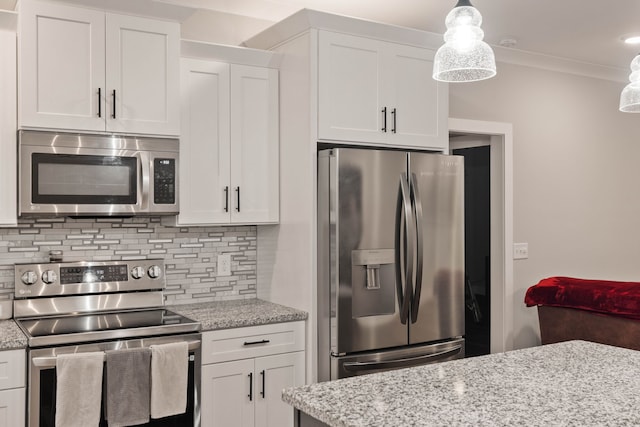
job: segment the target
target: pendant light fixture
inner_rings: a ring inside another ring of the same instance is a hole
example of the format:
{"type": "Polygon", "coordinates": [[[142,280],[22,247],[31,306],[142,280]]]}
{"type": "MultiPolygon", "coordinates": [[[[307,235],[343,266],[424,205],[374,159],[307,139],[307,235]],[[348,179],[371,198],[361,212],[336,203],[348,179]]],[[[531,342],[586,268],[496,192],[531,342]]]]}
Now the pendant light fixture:
{"type": "Polygon", "coordinates": [[[632,60],[630,67],[631,67],[631,73],[629,77],[630,82],[622,91],[620,99],[619,111],[625,112],[640,113],[640,53],[632,60]]]}
{"type": "Polygon", "coordinates": [[[488,44],[483,41],[484,33],[480,26],[482,22],[482,17],[478,10],[472,6],[469,0],[458,0],[457,4],[448,14],[445,21],[447,30],[444,36],[445,43],[438,50],[434,58],[433,76],[435,80],[447,82],[469,82],[487,79],[496,75],[496,68],[494,52],[488,44]]]}

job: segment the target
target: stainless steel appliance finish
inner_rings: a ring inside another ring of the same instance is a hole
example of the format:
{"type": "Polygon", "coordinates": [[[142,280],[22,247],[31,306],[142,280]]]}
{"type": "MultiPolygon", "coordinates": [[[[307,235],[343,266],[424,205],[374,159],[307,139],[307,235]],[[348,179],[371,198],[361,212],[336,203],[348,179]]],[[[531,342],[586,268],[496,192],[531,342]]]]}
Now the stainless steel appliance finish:
{"type": "Polygon", "coordinates": [[[336,148],[319,152],[318,179],[318,323],[319,355],[318,375],[320,380],[334,379],[372,371],[464,356],[464,258],[463,161],[461,157],[422,153],[371,149],[336,148]],[[374,361],[376,366],[356,364],[374,361]]]}
{"type": "MultiPolygon", "coordinates": [[[[201,337],[199,333],[182,335],[155,337],[140,339],[112,341],[87,344],[45,348],[29,349],[28,364],[28,427],[43,426],[54,426],[55,422],[56,388],[55,378],[56,374],[56,357],[61,354],[116,350],[146,347],[153,345],[176,342],[188,342],[189,357],[187,411],[183,414],[161,419],[152,419],[144,426],[155,427],[175,427],[200,426],[200,402],[199,398],[201,386],[201,337]]],[[[104,415],[105,411],[103,406],[99,427],[109,426],[104,415]]]]}
{"type": "MultiPolygon", "coordinates": [[[[189,343],[189,380],[187,413],[159,420],[151,420],[146,426],[200,426],[200,349],[201,339],[199,323],[165,309],[163,305],[163,291],[165,284],[163,260],[149,260],[90,262],[65,262],[41,264],[23,264],[15,266],[16,294],[14,309],[16,322],[28,338],[29,377],[28,426],[53,426],[55,418],[55,363],[57,354],[74,353],[145,347],[149,345],[185,341],[189,343]]],[[[103,415],[99,426],[108,425],[103,415]]]]}
{"type": "Polygon", "coordinates": [[[179,143],[178,139],[168,139],[128,136],[106,136],[21,130],[19,134],[19,216],[121,216],[144,215],[174,215],[179,212],[178,183],[179,143]]]}

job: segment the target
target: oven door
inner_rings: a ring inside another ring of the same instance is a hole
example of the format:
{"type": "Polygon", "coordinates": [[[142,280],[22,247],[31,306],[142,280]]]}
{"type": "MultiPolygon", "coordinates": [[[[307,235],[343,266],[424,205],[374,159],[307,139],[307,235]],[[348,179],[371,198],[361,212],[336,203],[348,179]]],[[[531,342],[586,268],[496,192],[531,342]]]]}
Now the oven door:
{"type": "MultiPolygon", "coordinates": [[[[56,393],[56,356],[60,354],[102,351],[131,348],[147,347],[151,345],[185,341],[189,342],[189,359],[187,409],[185,413],[160,419],[151,419],[149,423],[141,425],[152,427],[200,427],[200,412],[201,334],[189,334],[185,335],[158,337],[61,347],[29,349],[29,362],[28,375],[29,387],[27,407],[28,415],[27,427],[55,427],[56,393]]],[[[101,410],[100,427],[107,427],[109,423],[105,420],[104,395],[101,410]]]]}

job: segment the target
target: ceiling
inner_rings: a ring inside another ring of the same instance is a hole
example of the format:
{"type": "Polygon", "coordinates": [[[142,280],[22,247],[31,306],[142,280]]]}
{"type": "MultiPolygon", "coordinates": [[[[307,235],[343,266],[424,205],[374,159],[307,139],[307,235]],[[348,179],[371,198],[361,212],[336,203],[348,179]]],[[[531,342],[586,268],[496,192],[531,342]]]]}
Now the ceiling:
{"type": "MultiPolygon", "coordinates": [[[[489,44],[498,45],[504,39],[516,39],[515,49],[627,70],[632,59],[640,50],[640,46],[627,46],[622,43],[621,36],[632,33],[640,35],[640,0],[472,0],[473,5],[482,13],[485,39],[489,44]]],[[[346,15],[443,34],[445,30],[444,19],[449,10],[456,4],[454,0],[202,0],[153,0],[159,2],[210,10],[257,19],[276,22],[303,8],[307,8],[346,15]]]]}

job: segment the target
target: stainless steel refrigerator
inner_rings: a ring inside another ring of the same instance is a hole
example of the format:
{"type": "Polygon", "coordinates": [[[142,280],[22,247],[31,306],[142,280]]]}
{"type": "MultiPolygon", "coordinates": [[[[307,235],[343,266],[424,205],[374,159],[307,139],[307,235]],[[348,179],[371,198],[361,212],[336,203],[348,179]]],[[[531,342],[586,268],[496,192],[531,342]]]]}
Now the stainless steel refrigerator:
{"type": "Polygon", "coordinates": [[[464,182],[462,157],[426,153],[371,149],[334,148],[319,151],[318,163],[318,377],[320,381],[464,357],[464,182]]]}

